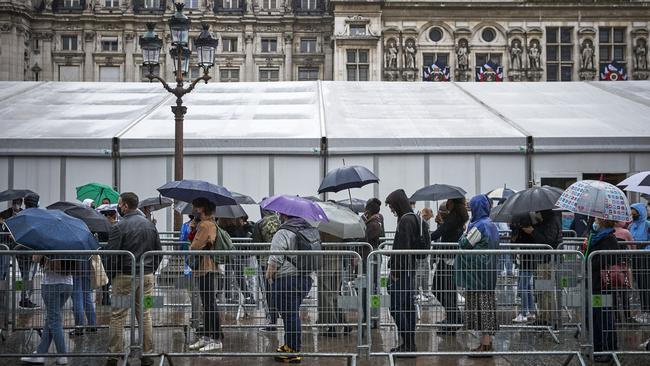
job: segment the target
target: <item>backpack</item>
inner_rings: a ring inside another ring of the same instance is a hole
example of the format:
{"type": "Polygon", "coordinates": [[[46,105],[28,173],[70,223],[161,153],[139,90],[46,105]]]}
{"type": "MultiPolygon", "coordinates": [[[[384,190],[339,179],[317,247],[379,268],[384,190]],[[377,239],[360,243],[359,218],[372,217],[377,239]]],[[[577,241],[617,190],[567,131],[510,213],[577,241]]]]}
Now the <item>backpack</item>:
{"type": "MultiPolygon", "coordinates": [[[[296,250],[301,251],[318,251],[322,250],[320,235],[317,229],[311,228],[299,228],[291,226],[283,226],[282,228],[290,231],[295,234],[296,241],[295,246],[296,250]]],[[[287,256],[286,258],[291,264],[295,266],[299,273],[306,275],[321,269],[323,265],[323,260],[322,255],[299,256],[287,256]]]]}
{"type": "MultiPolygon", "coordinates": [[[[408,213],[405,215],[414,215],[418,219],[419,225],[419,232],[417,237],[413,244],[412,250],[431,250],[431,240],[429,231],[428,224],[422,220],[422,217],[413,213],[408,213]]],[[[415,257],[417,259],[423,259],[427,257],[427,254],[416,254],[415,257]]]]}
{"type": "MultiPolygon", "coordinates": [[[[236,248],[233,244],[230,236],[225,230],[221,228],[217,224],[217,234],[215,246],[214,250],[227,251],[236,250],[236,248]]],[[[229,262],[231,256],[213,256],[213,259],[216,264],[224,264],[229,262]]]]}

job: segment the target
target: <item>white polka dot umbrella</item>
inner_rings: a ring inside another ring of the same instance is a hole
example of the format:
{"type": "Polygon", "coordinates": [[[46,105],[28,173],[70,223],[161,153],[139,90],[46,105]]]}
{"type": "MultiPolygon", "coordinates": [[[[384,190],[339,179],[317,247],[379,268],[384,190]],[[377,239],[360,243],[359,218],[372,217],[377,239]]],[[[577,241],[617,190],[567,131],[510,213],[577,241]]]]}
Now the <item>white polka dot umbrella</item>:
{"type": "Polygon", "coordinates": [[[623,192],[615,186],[606,182],[590,180],[584,180],[575,183],[566,189],[557,202],[556,205],[561,208],[572,212],[602,219],[627,222],[631,220],[631,209],[627,198],[623,192]]]}

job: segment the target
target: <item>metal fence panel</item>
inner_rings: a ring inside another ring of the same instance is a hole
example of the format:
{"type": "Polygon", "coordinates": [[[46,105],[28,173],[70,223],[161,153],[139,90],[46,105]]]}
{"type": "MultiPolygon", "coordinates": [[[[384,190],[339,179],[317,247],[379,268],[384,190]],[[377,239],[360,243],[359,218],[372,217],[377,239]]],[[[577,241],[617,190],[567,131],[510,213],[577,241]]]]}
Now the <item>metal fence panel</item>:
{"type": "Polygon", "coordinates": [[[368,337],[365,341],[370,350],[370,355],[380,355],[410,353],[414,355],[471,355],[482,333],[494,336],[494,354],[566,355],[580,358],[581,340],[581,325],[585,316],[586,302],[584,298],[584,261],[580,253],[554,250],[536,250],[446,250],[412,251],[379,250],[371,253],[368,259],[367,277],[371,296],[366,311],[373,314],[372,321],[366,324],[368,337]],[[515,276],[505,275],[497,267],[498,258],[503,255],[512,255],[522,258],[515,276]],[[423,291],[417,286],[419,272],[432,272],[433,278],[423,291]],[[428,268],[420,268],[418,261],[436,259],[428,268]],[[580,266],[577,271],[566,271],[565,262],[580,266]],[[386,330],[394,330],[393,337],[382,336],[386,330]]]}
{"type": "Polygon", "coordinates": [[[358,252],[337,250],[272,252],[268,250],[192,251],[147,252],[142,259],[152,258],[160,261],[160,265],[154,274],[151,295],[146,296],[140,309],[142,316],[149,311],[153,322],[153,349],[144,349],[144,356],[165,354],[175,356],[205,356],[214,353],[227,356],[268,355],[285,342],[281,340],[288,334],[287,342],[298,342],[301,346],[293,349],[304,355],[339,356],[356,356],[361,332],[362,310],[360,292],[364,283],[361,268],[362,261],[358,252]],[[293,261],[303,258],[322,258],[322,266],[313,274],[297,276],[279,276],[271,284],[263,275],[268,267],[269,255],[293,261]],[[301,320],[302,337],[296,338],[296,318],[301,320]],[[210,263],[219,263],[218,267],[203,272],[197,265],[210,266],[210,263]],[[293,310],[300,303],[299,312],[293,310]]]}
{"type": "Polygon", "coordinates": [[[131,253],[124,251],[42,251],[18,250],[0,252],[0,263],[8,265],[0,267],[0,296],[2,300],[2,313],[9,319],[5,331],[11,335],[0,346],[0,357],[36,356],[41,357],[112,357],[124,359],[138,343],[135,334],[135,311],[123,316],[124,322],[121,328],[110,330],[112,312],[120,308],[135,309],[134,277],[137,262],[131,253]],[[107,278],[114,277],[112,286],[93,288],[91,255],[98,255],[107,278]],[[122,273],[126,279],[118,292],[115,284],[115,277],[122,273]],[[57,346],[49,347],[48,339],[57,346]],[[59,353],[47,353],[50,349],[59,353]],[[123,336],[110,338],[113,334],[123,336]],[[117,343],[120,338],[123,344],[117,343]]]}

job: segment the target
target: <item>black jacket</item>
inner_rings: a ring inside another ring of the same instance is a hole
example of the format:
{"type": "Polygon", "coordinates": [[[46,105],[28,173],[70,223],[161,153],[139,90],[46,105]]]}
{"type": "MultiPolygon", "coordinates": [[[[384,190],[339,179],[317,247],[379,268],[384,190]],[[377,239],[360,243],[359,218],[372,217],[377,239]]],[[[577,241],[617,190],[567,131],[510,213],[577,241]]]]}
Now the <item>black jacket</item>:
{"type": "MultiPolygon", "coordinates": [[[[419,239],[420,225],[420,221],[417,215],[413,215],[409,200],[404,191],[400,189],[391,193],[386,199],[386,203],[390,205],[395,211],[398,217],[397,226],[393,243],[393,250],[408,250],[415,249],[415,241],[419,239]]],[[[414,263],[413,256],[405,256],[393,255],[388,263],[388,267],[392,270],[394,275],[399,275],[400,271],[406,271],[414,269],[414,263]]],[[[427,226],[422,230],[428,230],[427,226]]]]}
{"type": "Polygon", "coordinates": [[[452,210],[445,218],[443,222],[431,235],[431,240],[435,241],[439,239],[445,243],[458,243],[458,242],[464,231],[464,227],[469,217],[464,217],[458,210],[452,210]]]}
{"type": "MultiPolygon", "coordinates": [[[[156,226],[135,210],[128,213],[115,225],[111,229],[106,250],[125,250],[130,252],[135,256],[136,264],[136,275],[140,275],[140,259],[145,252],[152,251],[160,251],[162,248],[158,232],[156,226]]],[[[113,272],[120,272],[124,274],[131,274],[131,265],[130,260],[122,260],[117,263],[111,264],[110,257],[107,261],[109,268],[107,270],[113,272]]],[[[144,268],[145,274],[153,273],[157,268],[161,259],[161,255],[148,256],[144,264],[144,268]]]]}
{"type": "Polygon", "coordinates": [[[542,222],[533,226],[534,229],[531,235],[535,243],[543,244],[547,244],[556,249],[563,239],[562,234],[562,228],[561,213],[547,210],[542,212],[542,222]]]}
{"type": "MultiPolygon", "coordinates": [[[[593,257],[592,266],[592,285],[593,293],[597,294],[601,293],[601,280],[600,271],[606,269],[613,264],[619,264],[621,255],[598,255],[593,257]]],[[[610,250],[617,250],[622,249],[613,233],[597,241],[590,251],[592,253],[597,251],[610,250]]]]}

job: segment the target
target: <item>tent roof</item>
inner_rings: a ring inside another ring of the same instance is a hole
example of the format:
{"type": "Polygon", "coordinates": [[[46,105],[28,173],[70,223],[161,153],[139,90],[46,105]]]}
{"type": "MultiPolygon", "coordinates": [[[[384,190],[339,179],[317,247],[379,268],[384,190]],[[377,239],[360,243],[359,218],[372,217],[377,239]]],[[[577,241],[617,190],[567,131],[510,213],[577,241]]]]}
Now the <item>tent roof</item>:
{"type": "MultiPolygon", "coordinates": [[[[200,84],[183,99],[188,109],[184,125],[186,153],[239,153],[318,154],[322,137],[327,137],[330,154],[367,153],[454,152],[519,152],[524,148],[528,135],[534,139],[535,150],[539,152],[624,150],[631,151],[648,150],[650,140],[650,81],[545,83],[454,83],[350,82],[326,81],[318,82],[243,83],[218,83],[200,84]]],[[[119,140],[121,154],[167,154],[173,151],[174,119],[170,108],[176,100],[157,83],[0,82],[0,155],[110,155],[114,139],[119,140]]]]}

